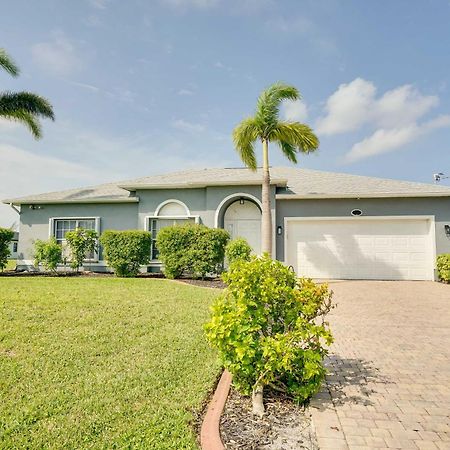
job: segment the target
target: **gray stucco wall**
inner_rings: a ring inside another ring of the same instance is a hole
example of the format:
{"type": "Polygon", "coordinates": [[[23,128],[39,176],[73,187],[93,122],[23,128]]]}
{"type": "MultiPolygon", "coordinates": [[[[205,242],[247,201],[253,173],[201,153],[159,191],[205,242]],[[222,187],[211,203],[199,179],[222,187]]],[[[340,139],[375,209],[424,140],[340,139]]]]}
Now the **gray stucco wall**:
{"type": "Polygon", "coordinates": [[[446,197],[430,198],[398,198],[376,199],[344,199],[278,200],[276,207],[276,224],[283,226],[283,234],[277,237],[277,249],[276,258],[284,262],[284,217],[334,217],[343,216],[350,217],[352,209],[360,209],[365,216],[388,216],[421,215],[435,216],[436,234],[436,253],[450,253],[450,238],[445,235],[444,224],[450,224],[450,198],[446,197]]]}
{"type": "Polygon", "coordinates": [[[37,239],[48,240],[50,231],[49,228],[49,219],[57,217],[100,217],[100,232],[109,229],[124,230],[137,228],[138,203],[115,203],[113,204],[72,204],[50,205],[37,205],[42,209],[30,209],[28,204],[21,206],[18,254],[19,265],[23,260],[33,260],[33,241],[37,239]]]}

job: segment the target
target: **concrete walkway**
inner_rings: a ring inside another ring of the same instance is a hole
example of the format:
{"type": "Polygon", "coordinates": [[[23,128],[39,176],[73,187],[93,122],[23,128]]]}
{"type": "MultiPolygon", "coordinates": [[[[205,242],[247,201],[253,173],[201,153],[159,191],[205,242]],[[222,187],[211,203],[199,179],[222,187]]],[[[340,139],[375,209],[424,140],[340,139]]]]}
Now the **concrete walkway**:
{"type": "Polygon", "coordinates": [[[419,449],[450,449],[450,286],[431,282],[402,282],[345,281],[330,283],[337,306],[329,316],[335,339],[327,364],[330,372],[323,390],[312,402],[311,413],[321,449],[372,449],[376,448],[419,449]]]}

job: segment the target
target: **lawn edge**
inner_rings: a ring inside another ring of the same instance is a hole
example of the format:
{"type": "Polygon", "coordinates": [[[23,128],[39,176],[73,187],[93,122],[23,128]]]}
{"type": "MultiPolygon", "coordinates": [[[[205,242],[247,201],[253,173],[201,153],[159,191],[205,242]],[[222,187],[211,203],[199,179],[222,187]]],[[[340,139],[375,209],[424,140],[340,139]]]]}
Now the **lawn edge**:
{"type": "Polygon", "coordinates": [[[213,396],[209,404],[201,427],[200,438],[201,446],[202,450],[226,450],[220,436],[220,418],[226,403],[230,389],[232,379],[232,375],[225,369],[222,374],[213,396]]]}

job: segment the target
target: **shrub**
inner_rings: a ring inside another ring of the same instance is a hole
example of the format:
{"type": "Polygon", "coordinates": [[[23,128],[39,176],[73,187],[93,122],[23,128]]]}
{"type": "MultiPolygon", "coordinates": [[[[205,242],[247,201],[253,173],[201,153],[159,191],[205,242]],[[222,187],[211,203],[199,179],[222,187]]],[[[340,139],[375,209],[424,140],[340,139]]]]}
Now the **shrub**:
{"type": "Polygon", "coordinates": [[[113,268],[116,275],[120,277],[132,277],[137,275],[140,266],[148,263],[150,259],[151,245],[152,238],[150,233],[146,231],[116,231],[108,230],[103,233],[100,239],[100,242],[103,248],[103,254],[109,266],[113,268]]]}
{"type": "Polygon", "coordinates": [[[0,228],[0,270],[3,271],[6,266],[8,262],[8,258],[10,255],[10,250],[9,245],[14,236],[14,232],[10,229],[4,228],[0,228]]]}
{"type": "Polygon", "coordinates": [[[238,260],[242,260],[249,261],[251,256],[252,248],[244,238],[236,238],[228,243],[225,249],[225,255],[227,260],[230,265],[234,262],[238,260]]]}
{"type": "Polygon", "coordinates": [[[193,224],[186,224],[162,228],[157,236],[157,246],[159,253],[159,258],[164,265],[164,273],[169,278],[178,278],[184,273],[192,274],[195,277],[200,277],[204,278],[208,273],[220,273],[223,267],[223,263],[225,252],[225,247],[230,237],[228,232],[222,229],[217,229],[209,228],[203,225],[193,224]]]}
{"type": "Polygon", "coordinates": [[[47,241],[39,240],[34,241],[34,264],[37,268],[41,263],[46,270],[55,271],[58,264],[62,262],[62,248],[57,242],[55,238],[51,238],[51,239],[47,241]]]}
{"type": "Polygon", "coordinates": [[[268,385],[292,395],[298,402],[303,402],[318,391],[326,371],[323,365],[323,358],[328,353],[324,345],[332,344],[332,336],[324,317],[331,307],[331,293],[326,285],[317,285],[308,279],[297,279],[295,274],[280,262],[272,260],[266,255],[262,257],[252,257],[250,261],[238,261],[231,265],[228,272],[222,275],[228,287],[212,306],[212,315],[210,321],[205,326],[206,336],[212,346],[218,349],[220,358],[223,364],[233,375],[234,383],[240,392],[246,395],[253,394],[254,413],[261,414],[264,410],[262,404],[263,387],[268,385]]]}
{"type": "Polygon", "coordinates": [[[77,271],[82,266],[84,261],[88,255],[96,250],[98,237],[96,231],[84,229],[80,227],[73,231],[67,232],[65,236],[70,252],[70,266],[77,271]]]}
{"type": "Polygon", "coordinates": [[[450,282],[450,254],[442,254],[437,257],[437,268],[438,276],[440,280],[446,282],[450,282]]]}

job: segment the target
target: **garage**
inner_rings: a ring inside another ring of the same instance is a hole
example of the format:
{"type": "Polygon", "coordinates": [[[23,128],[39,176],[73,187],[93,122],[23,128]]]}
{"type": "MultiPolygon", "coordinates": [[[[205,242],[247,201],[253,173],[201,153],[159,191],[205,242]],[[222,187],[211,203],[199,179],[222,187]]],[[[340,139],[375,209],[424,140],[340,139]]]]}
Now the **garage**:
{"type": "Polygon", "coordinates": [[[387,280],[434,280],[435,243],[434,232],[434,217],[430,216],[412,217],[408,216],[394,217],[360,217],[307,218],[285,218],[285,246],[286,264],[293,266],[299,276],[321,279],[364,279],[387,280]]]}

